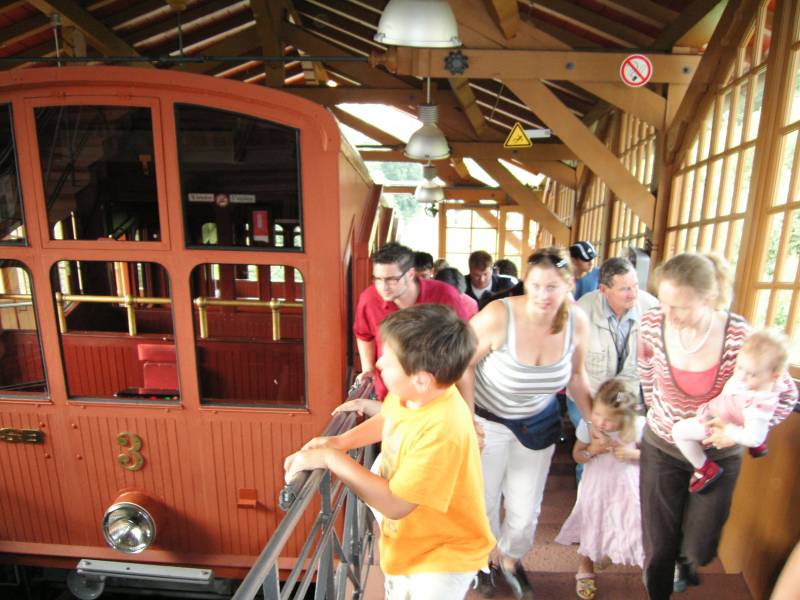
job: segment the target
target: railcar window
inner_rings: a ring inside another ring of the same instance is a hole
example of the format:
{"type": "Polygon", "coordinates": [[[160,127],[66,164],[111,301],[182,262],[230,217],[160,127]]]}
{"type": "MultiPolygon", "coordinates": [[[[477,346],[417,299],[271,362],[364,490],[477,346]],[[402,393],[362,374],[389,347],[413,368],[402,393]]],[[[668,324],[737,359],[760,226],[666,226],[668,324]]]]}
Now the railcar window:
{"type": "Polygon", "coordinates": [[[0,243],[23,243],[25,237],[22,206],[19,191],[17,159],[12,124],[11,105],[0,106],[0,243]]]}
{"type": "Polygon", "coordinates": [[[273,407],[296,407],[305,405],[305,370],[304,285],[299,270],[287,265],[201,264],[192,271],[191,282],[201,402],[206,405],[239,405],[273,407]]]}
{"type": "Polygon", "coordinates": [[[68,392],[70,398],[160,402],[177,401],[180,395],[174,337],[169,278],[165,268],[154,263],[97,261],[59,261],[52,267],[51,276],[68,392]]]}
{"type": "Polygon", "coordinates": [[[37,108],[35,113],[42,177],[51,239],[90,240],[105,238],[129,241],[152,241],[160,238],[160,230],[151,113],[149,108],[114,106],[58,106],[37,108]]]}
{"type": "Polygon", "coordinates": [[[39,399],[46,396],[48,389],[43,367],[41,345],[29,272],[20,262],[3,259],[0,263],[0,398],[32,398],[39,399]]]}
{"type": "Polygon", "coordinates": [[[245,115],[190,105],[175,105],[182,194],[186,227],[186,243],[188,247],[214,245],[223,248],[253,248],[302,250],[299,150],[299,132],[295,129],[245,115]],[[207,223],[216,223],[217,227],[213,235],[207,230],[207,223]]]}

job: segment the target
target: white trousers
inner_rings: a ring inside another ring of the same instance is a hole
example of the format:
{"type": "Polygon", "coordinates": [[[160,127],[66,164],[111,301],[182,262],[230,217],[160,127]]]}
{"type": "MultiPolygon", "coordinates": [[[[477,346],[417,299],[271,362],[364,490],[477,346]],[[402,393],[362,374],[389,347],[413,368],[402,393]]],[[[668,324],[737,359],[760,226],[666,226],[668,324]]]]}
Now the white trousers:
{"type": "Polygon", "coordinates": [[[545,485],[555,447],[552,445],[542,450],[531,450],[522,445],[508,428],[501,424],[475,416],[485,432],[485,446],[481,454],[484,482],[485,503],[491,528],[498,542],[498,548],[505,555],[516,560],[521,559],[532,547],[541,507],[545,485]],[[500,521],[501,496],[505,512],[502,525],[500,521]]]}
{"type": "Polygon", "coordinates": [[[463,600],[467,593],[471,584],[476,576],[476,572],[457,572],[455,573],[421,573],[410,575],[385,576],[385,600],[463,600]]]}

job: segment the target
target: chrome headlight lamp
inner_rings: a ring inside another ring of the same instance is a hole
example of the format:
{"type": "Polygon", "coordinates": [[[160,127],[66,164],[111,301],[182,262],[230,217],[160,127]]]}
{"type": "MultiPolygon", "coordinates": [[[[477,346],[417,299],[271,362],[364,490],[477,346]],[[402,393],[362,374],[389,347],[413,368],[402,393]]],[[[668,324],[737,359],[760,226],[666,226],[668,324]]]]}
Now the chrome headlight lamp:
{"type": "Polygon", "coordinates": [[[155,539],[157,531],[155,519],[147,498],[139,494],[122,494],[105,512],[102,522],[102,529],[105,539],[109,546],[118,551],[129,554],[141,553],[149,547],[155,539]]]}

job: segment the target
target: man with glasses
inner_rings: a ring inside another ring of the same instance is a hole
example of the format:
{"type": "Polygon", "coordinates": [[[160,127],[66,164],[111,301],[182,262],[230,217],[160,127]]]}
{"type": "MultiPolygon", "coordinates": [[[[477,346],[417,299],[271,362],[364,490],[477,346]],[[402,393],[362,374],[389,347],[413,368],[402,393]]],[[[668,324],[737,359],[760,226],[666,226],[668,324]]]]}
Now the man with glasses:
{"type": "Polygon", "coordinates": [[[362,292],[359,298],[355,314],[354,332],[357,343],[363,376],[371,376],[374,380],[376,397],[381,401],[388,391],[375,368],[375,363],[381,355],[381,342],[379,338],[379,325],[389,314],[416,304],[443,304],[451,307],[463,320],[469,320],[472,315],[464,307],[460,300],[458,291],[450,285],[434,280],[417,278],[414,266],[415,254],[411,249],[396,243],[391,243],[377,251],[372,257],[373,269],[373,285],[362,292]]]}

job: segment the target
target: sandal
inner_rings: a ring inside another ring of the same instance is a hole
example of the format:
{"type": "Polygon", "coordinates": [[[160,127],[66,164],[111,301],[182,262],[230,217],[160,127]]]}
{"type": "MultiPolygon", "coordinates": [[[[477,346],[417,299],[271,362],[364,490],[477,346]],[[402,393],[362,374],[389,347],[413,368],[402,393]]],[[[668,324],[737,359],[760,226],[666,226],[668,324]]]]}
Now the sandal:
{"type": "Polygon", "coordinates": [[[576,595],[582,600],[593,600],[597,591],[595,575],[586,573],[587,574],[576,574],[576,595]]]}

